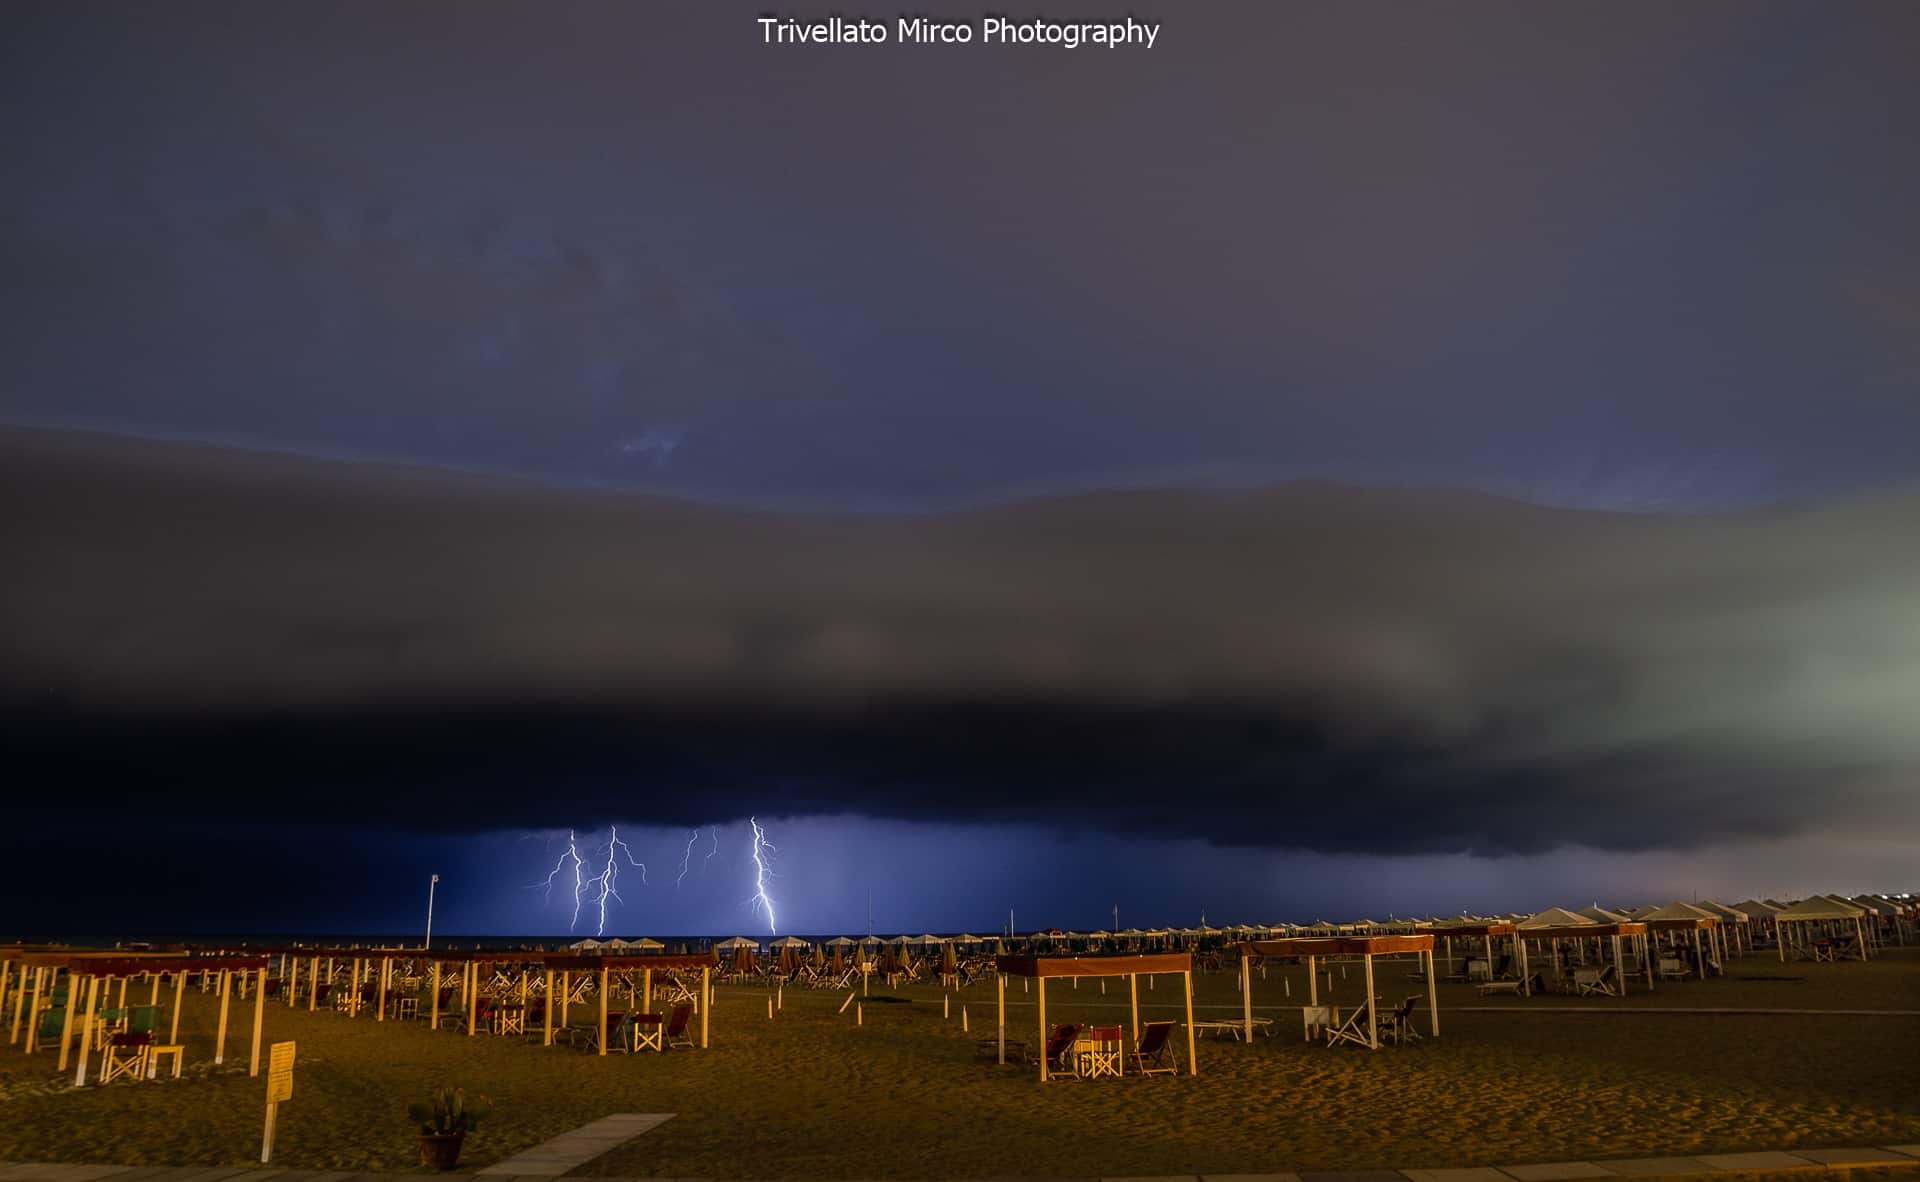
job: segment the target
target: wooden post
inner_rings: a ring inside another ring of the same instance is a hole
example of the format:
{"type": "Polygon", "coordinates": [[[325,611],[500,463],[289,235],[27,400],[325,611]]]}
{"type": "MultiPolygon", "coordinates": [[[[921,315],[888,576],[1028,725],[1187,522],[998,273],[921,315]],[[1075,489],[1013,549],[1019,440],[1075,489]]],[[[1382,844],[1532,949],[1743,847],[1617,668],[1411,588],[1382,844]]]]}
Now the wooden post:
{"type": "Polygon", "coordinates": [[[441,990],[441,962],[437,961],[431,962],[430,979],[430,1029],[437,1033],[441,990]]]}
{"type": "MultiPolygon", "coordinates": [[[[24,1009],[37,1020],[39,999],[45,972],[44,966],[34,966],[33,971],[33,981],[30,994],[27,990],[24,965],[22,987],[16,996],[12,1023],[10,1045],[17,1043],[20,1039],[24,1009]],[[30,1002],[30,1007],[25,1004],[30,1002]]],[[[33,1032],[30,1028],[27,1033],[27,1048],[30,1053],[33,1049],[33,1032]]]]}
{"type": "Polygon", "coordinates": [[[158,1006],[162,974],[158,972],[150,972],[149,976],[151,988],[148,1006],[158,1006]]]}
{"type": "Polygon", "coordinates": [[[1006,1020],[1005,1005],[1005,975],[1001,973],[996,973],[998,1064],[1005,1065],[1006,1020]]]}
{"type": "Polygon", "coordinates": [[[85,1003],[81,993],[86,984],[86,979],[69,969],[67,1003],[64,1010],[61,1036],[56,1069],[63,1074],[67,1068],[70,1054],[70,1045],[75,1013],[81,1011],[85,1003]]]}
{"type": "Polygon", "coordinates": [[[1251,996],[1251,976],[1249,958],[1243,953],[1240,974],[1243,999],[1244,1040],[1251,1044],[1253,1037],[1253,1030],[1251,996]]]}
{"type": "Polygon", "coordinates": [[[310,958],[309,983],[309,1011],[313,1012],[317,1007],[318,987],[320,983],[320,959],[317,955],[310,958]]]}
{"type": "Polygon", "coordinates": [[[390,976],[390,957],[383,956],[380,962],[376,1022],[383,1022],[387,1000],[387,994],[390,976]]]}
{"type": "Polygon", "coordinates": [[[701,1015],[701,1049],[708,1049],[708,1017],[711,1007],[712,998],[710,976],[710,966],[702,966],[701,1015]]]}
{"type": "Polygon", "coordinates": [[[1040,1061],[1039,1070],[1040,1080],[1045,1083],[1049,1078],[1047,1058],[1047,1052],[1049,1048],[1048,1030],[1046,1018],[1046,997],[1045,992],[1046,978],[1042,975],[1037,981],[1039,1040],[1037,1044],[1039,1051],[1038,1057],[1040,1061]]]}
{"type": "MultiPolygon", "coordinates": [[[[469,1038],[474,1037],[477,1033],[477,1013],[479,964],[477,960],[469,960],[467,968],[466,984],[467,1018],[469,1038]]],[[[602,1007],[603,1011],[605,1007],[603,999],[602,1007]]]]}
{"type": "Polygon", "coordinates": [[[264,963],[258,971],[255,996],[249,1076],[253,1077],[259,1074],[264,1004],[267,969],[264,963]]]}
{"type": "Polygon", "coordinates": [[[1624,997],[1627,991],[1627,979],[1624,969],[1622,942],[1621,937],[1617,934],[1612,937],[1612,945],[1614,964],[1616,975],[1620,985],[1620,993],[1624,997]]]}
{"type": "Polygon", "coordinates": [[[1137,1048],[1139,1037],[1139,1027],[1137,989],[1137,974],[1129,974],[1130,998],[1131,1029],[1133,1041],[1137,1048]]]}
{"type": "Polygon", "coordinates": [[[1379,1046],[1377,1024],[1377,1006],[1375,996],[1373,954],[1369,952],[1364,957],[1364,970],[1367,1010],[1369,1017],[1369,1036],[1371,1049],[1377,1050],[1379,1046]]]}
{"type": "Polygon", "coordinates": [[[1316,957],[1309,955],[1306,959],[1306,965],[1309,981],[1309,1005],[1318,1007],[1316,957]]]}
{"type": "Polygon", "coordinates": [[[570,969],[561,972],[561,1024],[567,1026],[570,1022],[571,984],[570,969]]]}
{"type": "Polygon", "coordinates": [[[179,1044],[179,1026],[187,974],[184,968],[176,971],[169,1042],[175,1045],[179,1044]]]}
{"type": "Polygon", "coordinates": [[[545,974],[545,1014],[543,1038],[543,1046],[549,1047],[553,1044],[555,1008],[555,973],[549,966],[545,974]]]}
{"type": "Polygon", "coordinates": [[[1693,930],[1692,937],[1695,955],[1697,977],[1702,980],[1706,980],[1706,959],[1702,951],[1700,933],[1697,923],[1693,930]]]}
{"type": "Polygon", "coordinates": [[[1513,940],[1519,965],[1522,985],[1521,991],[1523,996],[1531,997],[1531,974],[1528,962],[1527,949],[1527,943],[1523,935],[1516,929],[1513,940]]]}
{"type": "Polygon", "coordinates": [[[608,1036],[608,1013],[607,1004],[609,988],[609,970],[603,965],[600,971],[599,982],[598,1030],[599,1034],[599,1054],[604,1057],[608,1052],[607,1042],[608,1036]]]}
{"type": "Polygon", "coordinates": [[[1197,1076],[1197,1060],[1196,1037],[1193,1024],[1192,973],[1190,969],[1182,971],[1185,997],[1185,1007],[1187,1038],[1189,1053],[1189,1066],[1190,1076],[1197,1076]]]}
{"type": "Polygon", "coordinates": [[[651,983],[651,967],[642,970],[643,1012],[651,1012],[652,1008],[651,1001],[652,992],[651,983]]]}
{"type": "Polygon", "coordinates": [[[298,988],[299,958],[294,956],[289,964],[287,955],[283,952],[282,956],[283,966],[283,988],[285,992],[285,1004],[289,1009],[294,1008],[298,988]]]}
{"type": "Polygon", "coordinates": [[[1430,949],[1425,952],[1426,962],[1431,1035],[1437,1039],[1439,1032],[1439,1025],[1437,999],[1436,965],[1433,951],[1430,949]]]}
{"type": "MultiPolygon", "coordinates": [[[[85,1084],[96,1005],[98,998],[100,977],[88,977],[88,986],[83,1017],[77,1067],[74,1086],[81,1087],[85,1084]]],[[[69,1014],[78,993],[70,988],[69,999],[69,1014]]]]}
{"type": "Polygon", "coordinates": [[[231,989],[231,969],[222,969],[219,984],[220,1004],[216,1044],[215,1065],[221,1065],[224,1060],[224,1050],[227,1032],[231,989]]]}

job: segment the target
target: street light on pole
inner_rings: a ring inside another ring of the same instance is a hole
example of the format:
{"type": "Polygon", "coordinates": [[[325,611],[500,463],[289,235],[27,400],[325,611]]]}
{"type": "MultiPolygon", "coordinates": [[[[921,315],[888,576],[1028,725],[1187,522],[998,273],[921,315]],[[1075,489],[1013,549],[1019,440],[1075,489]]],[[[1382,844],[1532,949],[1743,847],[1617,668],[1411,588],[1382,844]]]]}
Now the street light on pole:
{"type": "Polygon", "coordinates": [[[430,875],[429,900],[426,928],[425,940],[423,944],[423,950],[430,950],[434,896],[434,892],[440,876],[436,873],[430,875]]]}

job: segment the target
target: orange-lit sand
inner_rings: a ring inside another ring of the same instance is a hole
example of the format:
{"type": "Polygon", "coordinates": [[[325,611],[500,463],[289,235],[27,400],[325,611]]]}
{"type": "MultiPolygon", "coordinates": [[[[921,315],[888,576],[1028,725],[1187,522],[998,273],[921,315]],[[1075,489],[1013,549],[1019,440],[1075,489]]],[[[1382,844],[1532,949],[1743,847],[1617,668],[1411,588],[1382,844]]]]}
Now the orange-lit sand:
{"type": "MultiPolygon", "coordinates": [[[[268,1005],[267,1039],[296,1038],[300,1047],[295,1099],[282,1110],[275,1164],[290,1168],[409,1169],[416,1158],[404,1104],[446,1081],[491,1094],[499,1114],[468,1142],[463,1168],[478,1168],[609,1112],[676,1112],[676,1119],[575,1173],[720,1178],[1073,1176],[1449,1165],[1920,1141],[1920,1017],[1574,1014],[1572,1007],[1713,1006],[1920,1010],[1920,949],[1861,965],[1785,965],[1758,956],[1734,962],[1730,979],[1674,985],[1621,1001],[1483,999],[1465,986],[1442,986],[1442,1038],[1377,1052],[1301,1042],[1296,1010],[1278,1011],[1274,1040],[1200,1043],[1200,1076],[1038,1084],[1033,1070],[976,1059],[973,1039],[991,1034],[994,988],[986,983],[955,996],[952,1019],[943,1021],[938,987],[907,987],[910,1004],[867,1003],[865,1027],[835,1012],[845,994],[789,989],[777,1020],[767,1021],[764,989],[721,988],[710,1051],[598,1058],[583,1052],[268,1005]],[[1540,1012],[1469,1014],[1458,1007],[1492,1004],[1540,1012]],[[960,1003],[968,1006],[974,1034],[960,1033],[960,1003]]],[[[241,1166],[257,1159],[264,1083],[245,1076],[247,1006],[238,1006],[226,1071],[208,1075],[213,1007],[199,993],[188,995],[189,1080],[72,1090],[54,1074],[52,1055],[0,1051],[0,1159],[241,1166]]],[[[1125,986],[1050,984],[1050,1019],[1125,1022],[1125,986]]],[[[1239,1009],[1232,971],[1197,978],[1202,1017],[1229,1017],[1239,1009]]],[[[1014,983],[1009,994],[1011,1030],[1031,1040],[1034,1000],[1014,983]]],[[[1144,1016],[1173,1016],[1177,980],[1141,992],[1144,1016]]],[[[1289,1005],[1277,967],[1255,986],[1258,1007],[1289,1005]]],[[[1399,965],[1382,968],[1378,991],[1394,999],[1416,991],[1399,965]]],[[[1360,996],[1358,965],[1336,984],[1336,1002],[1360,996]]],[[[1294,1006],[1305,996],[1303,974],[1290,968],[1294,1006]]]]}

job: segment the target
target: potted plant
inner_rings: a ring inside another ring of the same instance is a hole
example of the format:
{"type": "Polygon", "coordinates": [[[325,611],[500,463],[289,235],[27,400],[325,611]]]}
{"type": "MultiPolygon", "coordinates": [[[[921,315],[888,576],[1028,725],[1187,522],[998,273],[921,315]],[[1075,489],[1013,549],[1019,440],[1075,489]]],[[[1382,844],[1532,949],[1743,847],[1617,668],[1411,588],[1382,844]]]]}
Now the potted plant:
{"type": "Polygon", "coordinates": [[[492,1112],[492,1106],[484,1095],[469,1103],[461,1087],[443,1088],[430,1102],[409,1104],[409,1117],[419,1128],[418,1141],[421,1165],[445,1170],[455,1168],[466,1133],[492,1112]]]}

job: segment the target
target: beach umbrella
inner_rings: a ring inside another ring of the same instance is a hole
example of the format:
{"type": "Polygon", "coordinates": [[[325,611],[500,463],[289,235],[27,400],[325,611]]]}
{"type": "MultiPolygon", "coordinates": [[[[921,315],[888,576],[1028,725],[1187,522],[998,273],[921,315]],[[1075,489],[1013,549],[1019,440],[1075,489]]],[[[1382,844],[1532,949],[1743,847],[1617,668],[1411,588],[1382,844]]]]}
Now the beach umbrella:
{"type": "Polygon", "coordinates": [[[757,949],[758,941],[742,936],[738,936],[722,941],[714,945],[717,950],[732,951],[742,948],[757,949]]]}
{"type": "Polygon", "coordinates": [[[781,972],[790,976],[798,971],[798,952],[792,945],[780,946],[779,957],[779,967],[781,972]]]}
{"type": "Polygon", "coordinates": [[[648,951],[663,951],[666,947],[664,943],[656,939],[644,937],[628,942],[628,947],[635,950],[648,951]]]}
{"type": "Polygon", "coordinates": [[[808,947],[808,942],[794,936],[790,935],[773,941],[770,946],[777,949],[794,949],[808,947]]]}
{"type": "Polygon", "coordinates": [[[734,971],[742,973],[751,973],[754,967],[753,960],[753,945],[749,944],[736,945],[733,966],[734,971]]]}
{"type": "Polygon", "coordinates": [[[952,973],[957,971],[957,959],[953,943],[947,943],[943,945],[942,956],[942,973],[952,973]]]}

